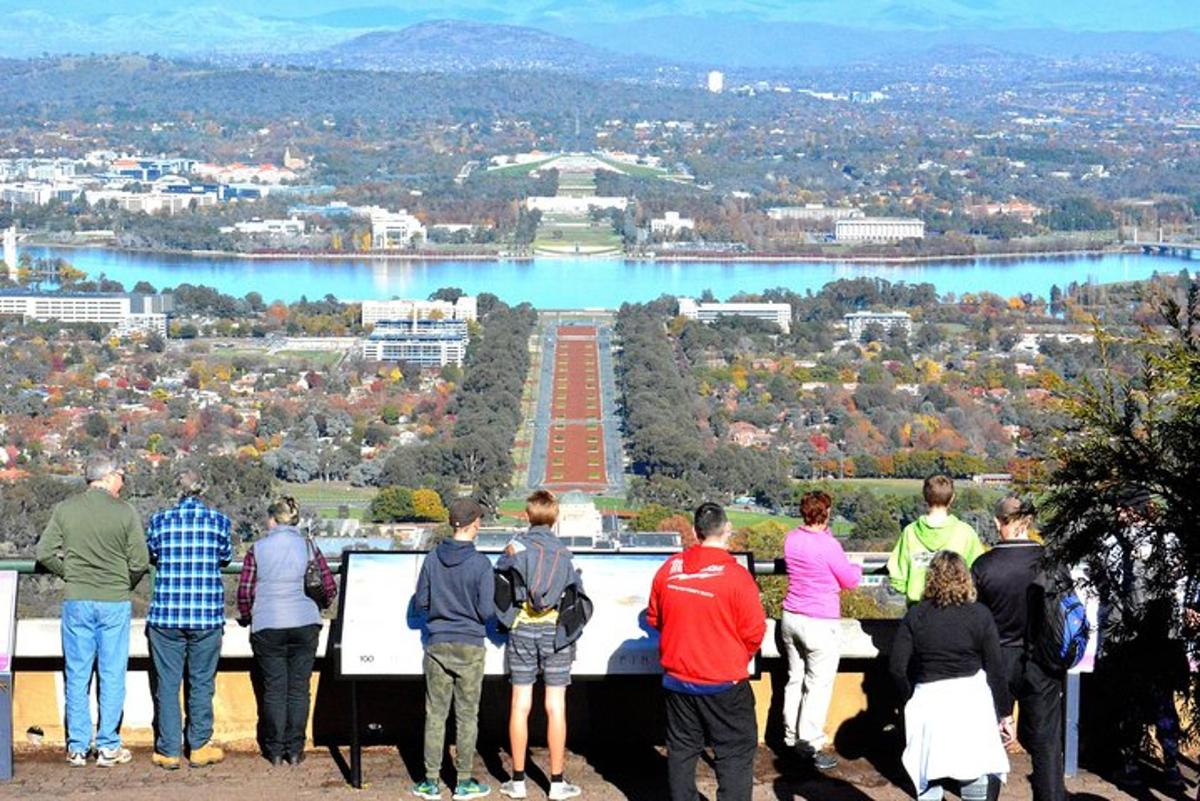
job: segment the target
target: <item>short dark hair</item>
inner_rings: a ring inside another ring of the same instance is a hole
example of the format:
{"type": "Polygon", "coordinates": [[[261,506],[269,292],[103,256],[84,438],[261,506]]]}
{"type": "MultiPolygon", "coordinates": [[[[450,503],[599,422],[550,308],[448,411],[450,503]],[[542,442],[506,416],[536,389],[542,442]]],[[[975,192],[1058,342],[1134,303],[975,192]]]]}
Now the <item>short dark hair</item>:
{"type": "Polygon", "coordinates": [[[945,475],[937,474],[928,477],[925,481],[923,487],[923,494],[925,502],[930,506],[949,507],[955,496],[953,480],[945,475]]]}
{"type": "Polygon", "coordinates": [[[694,528],[698,539],[703,540],[710,536],[720,534],[728,521],[726,513],[720,505],[712,502],[704,502],[698,506],[694,514],[694,528]]]}
{"type": "Polygon", "coordinates": [[[205,493],[207,488],[205,480],[198,470],[191,468],[185,468],[176,475],[176,486],[181,496],[199,496],[205,493]]]}
{"type": "Polygon", "coordinates": [[[801,498],[800,511],[806,525],[816,525],[828,521],[833,500],[828,493],[817,490],[805,493],[801,498]]]}

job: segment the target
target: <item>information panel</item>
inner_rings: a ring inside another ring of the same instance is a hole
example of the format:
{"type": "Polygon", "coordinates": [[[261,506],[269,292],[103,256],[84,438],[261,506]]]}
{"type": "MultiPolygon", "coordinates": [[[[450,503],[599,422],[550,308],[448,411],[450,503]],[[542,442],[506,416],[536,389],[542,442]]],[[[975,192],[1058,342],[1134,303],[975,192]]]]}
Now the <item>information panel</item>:
{"type": "MultiPolygon", "coordinates": [[[[348,678],[421,676],[425,620],[412,605],[424,552],[366,552],[344,552],[344,574],[339,621],[339,674],[348,678]]],[[[573,676],[661,674],[658,656],[658,635],[645,620],[652,578],[670,553],[574,553],[575,566],[580,569],[585,590],[594,603],[594,614],[577,645],[573,676]]],[[[486,667],[488,675],[502,675],[505,636],[493,627],[489,631],[486,667]]],[[[739,554],[748,569],[752,569],[752,555],[739,554]]],[[[500,553],[488,553],[494,563],[500,553]]]]}

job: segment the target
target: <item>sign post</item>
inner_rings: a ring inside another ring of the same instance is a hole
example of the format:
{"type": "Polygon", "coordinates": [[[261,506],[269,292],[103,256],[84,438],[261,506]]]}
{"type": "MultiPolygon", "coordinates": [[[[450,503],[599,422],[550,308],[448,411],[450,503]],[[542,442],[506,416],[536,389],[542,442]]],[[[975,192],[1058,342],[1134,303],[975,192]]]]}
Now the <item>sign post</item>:
{"type": "Polygon", "coordinates": [[[10,781],[13,776],[13,678],[12,665],[15,654],[16,602],[18,575],[16,571],[0,571],[0,782],[10,781]]]}

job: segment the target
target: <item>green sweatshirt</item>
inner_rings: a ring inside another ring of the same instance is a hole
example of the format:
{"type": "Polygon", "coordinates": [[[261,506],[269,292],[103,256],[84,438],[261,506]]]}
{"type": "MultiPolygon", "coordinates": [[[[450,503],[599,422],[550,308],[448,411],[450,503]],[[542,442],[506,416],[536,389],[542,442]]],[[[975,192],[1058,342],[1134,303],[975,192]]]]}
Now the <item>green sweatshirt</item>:
{"type": "Polygon", "coordinates": [[[147,571],[149,563],[144,529],[138,514],[131,505],[98,488],[91,488],[56,505],[37,546],[37,561],[49,572],[65,580],[65,600],[128,601],[133,588],[147,571]]]}
{"type": "Polygon", "coordinates": [[[898,592],[905,595],[910,605],[919,602],[923,595],[928,567],[934,554],[942,549],[952,551],[961,555],[969,568],[978,557],[984,553],[984,548],[976,532],[971,526],[951,514],[937,526],[933,524],[923,515],[905,528],[890,555],[887,566],[892,587],[898,592]]]}

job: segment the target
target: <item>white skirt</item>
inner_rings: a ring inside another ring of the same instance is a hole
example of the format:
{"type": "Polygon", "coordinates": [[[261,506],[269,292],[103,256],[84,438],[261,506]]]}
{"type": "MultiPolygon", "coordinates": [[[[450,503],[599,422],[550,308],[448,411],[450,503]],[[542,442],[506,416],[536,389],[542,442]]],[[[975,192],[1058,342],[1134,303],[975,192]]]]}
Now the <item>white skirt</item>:
{"type": "Polygon", "coordinates": [[[985,775],[998,775],[1003,782],[1009,770],[1009,761],[1000,736],[992,695],[984,671],[973,676],[917,684],[905,708],[906,745],[901,761],[920,795],[931,782],[942,778],[968,782],[985,775]]]}

